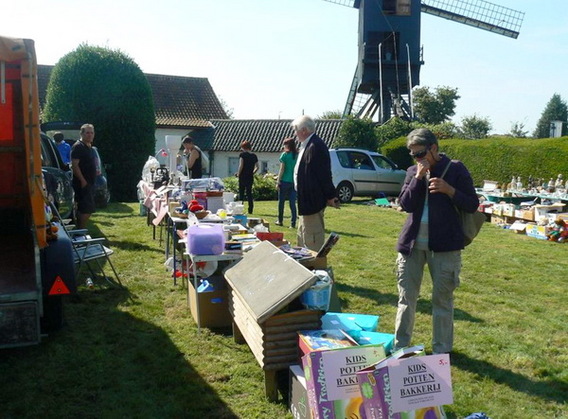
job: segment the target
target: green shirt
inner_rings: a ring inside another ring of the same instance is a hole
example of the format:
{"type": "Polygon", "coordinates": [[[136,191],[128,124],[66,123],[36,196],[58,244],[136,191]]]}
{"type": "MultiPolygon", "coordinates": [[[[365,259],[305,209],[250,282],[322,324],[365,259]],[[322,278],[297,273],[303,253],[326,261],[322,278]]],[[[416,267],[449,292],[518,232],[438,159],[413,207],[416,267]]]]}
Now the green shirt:
{"type": "Polygon", "coordinates": [[[280,181],[292,183],[294,182],[294,168],[296,163],[297,157],[297,153],[285,152],[280,155],[279,161],[284,164],[284,170],[280,181]]]}

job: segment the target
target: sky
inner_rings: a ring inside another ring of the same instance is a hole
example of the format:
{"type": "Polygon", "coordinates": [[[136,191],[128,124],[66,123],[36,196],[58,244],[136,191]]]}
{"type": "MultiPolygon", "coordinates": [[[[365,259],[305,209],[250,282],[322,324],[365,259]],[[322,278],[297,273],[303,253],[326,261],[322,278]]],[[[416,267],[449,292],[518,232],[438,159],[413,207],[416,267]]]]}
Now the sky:
{"type": "MultiPolygon", "coordinates": [[[[303,114],[316,117],[326,112],[343,109],[357,63],[358,10],[322,0],[61,0],[28,0],[3,4],[0,36],[34,39],[39,64],[54,65],[61,58],[82,44],[106,47],[123,52],[133,59],[145,73],[207,78],[217,95],[233,113],[235,119],[292,119],[303,114]]],[[[493,0],[492,3],[525,12],[525,17],[517,40],[422,13],[421,39],[425,61],[420,74],[420,85],[433,89],[440,86],[457,87],[459,96],[452,121],[459,125],[463,117],[476,116],[490,119],[493,133],[502,134],[509,132],[513,123],[521,123],[531,134],[547,103],[555,93],[568,101],[568,2],[564,0],[493,0]]]]}

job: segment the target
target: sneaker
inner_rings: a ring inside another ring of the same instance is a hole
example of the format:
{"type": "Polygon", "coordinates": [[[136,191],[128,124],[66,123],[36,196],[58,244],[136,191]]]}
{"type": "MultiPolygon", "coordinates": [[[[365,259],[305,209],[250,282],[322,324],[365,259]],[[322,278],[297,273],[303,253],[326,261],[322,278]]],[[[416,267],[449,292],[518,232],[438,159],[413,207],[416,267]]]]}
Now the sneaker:
{"type": "Polygon", "coordinates": [[[274,224],[279,226],[283,226],[283,223],[280,221],[275,221],[275,223],[274,224]]]}
{"type": "Polygon", "coordinates": [[[294,229],[297,227],[295,226],[297,225],[293,224],[292,225],[291,224],[289,228],[294,229]]]}

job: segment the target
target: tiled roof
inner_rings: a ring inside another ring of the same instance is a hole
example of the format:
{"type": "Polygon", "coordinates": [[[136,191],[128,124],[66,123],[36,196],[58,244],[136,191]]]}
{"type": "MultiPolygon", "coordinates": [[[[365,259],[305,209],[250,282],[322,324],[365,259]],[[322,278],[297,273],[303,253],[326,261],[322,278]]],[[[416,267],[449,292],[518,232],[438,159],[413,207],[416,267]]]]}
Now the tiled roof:
{"type": "MultiPolygon", "coordinates": [[[[216,151],[226,151],[228,152],[239,151],[241,142],[246,140],[250,141],[255,152],[280,152],[282,149],[282,142],[284,138],[293,136],[291,125],[292,120],[278,119],[280,120],[212,120],[215,130],[212,149],[216,151]]],[[[329,148],[333,141],[337,136],[343,120],[320,119],[322,120],[316,120],[316,132],[325,142],[329,148]]]]}
{"type": "MultiPolygon", "coordinates": [[[[211,127],[209,120],[216,118],[226,118],[227,116],[220,102],[214,92],[207,78],[186,77],[152,74],[145,74],[152,90],[157,126],[162,128],[193,127],[211,127]]],[[[45,65],[38,65],[38,84],[40,107],[44,107],[48,83],[53,66],[45,65]]]]}

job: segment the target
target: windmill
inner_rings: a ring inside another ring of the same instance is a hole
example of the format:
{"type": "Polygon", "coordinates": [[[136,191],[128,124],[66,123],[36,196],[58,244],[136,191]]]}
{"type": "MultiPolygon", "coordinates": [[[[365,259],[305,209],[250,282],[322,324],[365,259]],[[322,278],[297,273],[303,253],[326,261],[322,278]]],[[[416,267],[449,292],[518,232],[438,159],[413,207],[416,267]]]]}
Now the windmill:
{"type": "Polygon", "coordinates": [[[325,0],[329,2],[359,9],[358,62],[344,110],[343,116],[352,115],[371,118],[378,112],[378,123],[384,123],[393,115],[409,119],[413,118],[411,93],[413,87],[419,85],[419,76],[420,68],[423,63],[420,41],[421,12],[433,15],[516,39],[525,13],[481,0],[325,0]]]}

